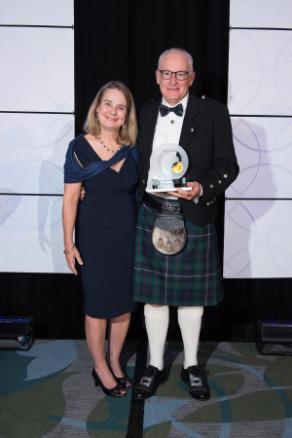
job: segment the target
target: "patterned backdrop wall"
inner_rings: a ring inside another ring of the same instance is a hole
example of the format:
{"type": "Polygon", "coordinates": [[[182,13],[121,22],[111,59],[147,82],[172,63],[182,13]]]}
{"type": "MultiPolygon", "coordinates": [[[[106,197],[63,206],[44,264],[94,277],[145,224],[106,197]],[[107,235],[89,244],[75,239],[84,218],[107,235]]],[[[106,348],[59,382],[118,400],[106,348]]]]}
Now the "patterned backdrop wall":
{"type": "Polygon", "coordinates": [[[69,142],[74,136],[75,129],[74,100],[74,0],[0,0],[0,50],[1,58],[0,81],[0,218],[0,272],[32,272],[61,273],[68,272],[62,252],[63,244],[61,221],[61,210],[63,187],[63,170],[64,156],[69,142]]]}
{"type": "Polygon", "coordinates": [[[224,253],[224,278],[292,278],[292,235],[291,231],[292,215],[292,55],[292,0],[230,0],[230,34],[228,104],[231,116],[235,146],[241,171],[238,180],[226,191],[224,253]]]}

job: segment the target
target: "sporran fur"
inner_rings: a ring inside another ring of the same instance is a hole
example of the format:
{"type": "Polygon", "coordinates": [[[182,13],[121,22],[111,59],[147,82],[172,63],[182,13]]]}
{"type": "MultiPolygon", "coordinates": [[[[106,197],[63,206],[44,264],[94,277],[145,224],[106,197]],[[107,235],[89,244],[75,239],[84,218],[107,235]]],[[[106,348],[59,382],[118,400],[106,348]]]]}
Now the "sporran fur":
{"type": "Polygon", "coordinates": [[[173,255],[177,254],[182,251],[185,246],[186,242],[186,232],[182,215],[174,215],[160,214],[157,218],[155,222],[152,234],[152,242],[155,249],[159,252],[165,255],[173,255]]]}

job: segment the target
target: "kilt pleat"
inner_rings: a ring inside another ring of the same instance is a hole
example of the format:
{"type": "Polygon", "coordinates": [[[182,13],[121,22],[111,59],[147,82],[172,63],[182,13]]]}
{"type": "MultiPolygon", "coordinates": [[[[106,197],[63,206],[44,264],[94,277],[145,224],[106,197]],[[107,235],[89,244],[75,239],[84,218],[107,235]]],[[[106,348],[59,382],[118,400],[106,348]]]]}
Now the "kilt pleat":
{"type": "Polygon", "coordinates": [[[159,253],[152,244],[152,231],[157,215],[155,210],[143,204],[139,211],[136,232],[136,238],[134,272],[134,300],[140,302],[180,306],[210,306],[215,305],[223,298],[222,281],[215,226],[213,223],[202,227],[197,226],[188,220],[184,220],[187,233],[187,242],[183,251],[178,254],[169,256],[159,253]]]}

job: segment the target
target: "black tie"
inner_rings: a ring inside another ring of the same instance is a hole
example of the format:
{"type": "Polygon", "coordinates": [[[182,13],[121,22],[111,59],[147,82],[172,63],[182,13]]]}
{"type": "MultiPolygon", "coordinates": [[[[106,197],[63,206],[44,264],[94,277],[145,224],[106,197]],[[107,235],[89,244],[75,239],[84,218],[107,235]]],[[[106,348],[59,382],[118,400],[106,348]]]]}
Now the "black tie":
{"type": "Polygon", "coordinates": [[[177,106],[173,107],[169,107],[165,105],[161,104],[160,107],[160,113],[162,117],[166,116],[169,112],[174,112],[176,115],[181,117],[183,114],[183,108],[182,104],[178,104],[177,106]]]}

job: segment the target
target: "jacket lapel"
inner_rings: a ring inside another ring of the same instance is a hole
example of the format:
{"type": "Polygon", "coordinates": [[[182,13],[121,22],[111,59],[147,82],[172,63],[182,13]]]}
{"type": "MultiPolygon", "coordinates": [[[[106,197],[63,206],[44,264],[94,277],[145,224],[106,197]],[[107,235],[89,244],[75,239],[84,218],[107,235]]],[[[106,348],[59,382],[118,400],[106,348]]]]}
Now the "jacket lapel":
{"type": "Polygon", "coordinates": [[[197,117],[199,113],[199,106],[198,104],[199,100],[194,96],[190,94],[189,97],[183,124],[179,144],[187,150],[190,142],[192,138],[196,135],[197,123],[197,117]]]}

